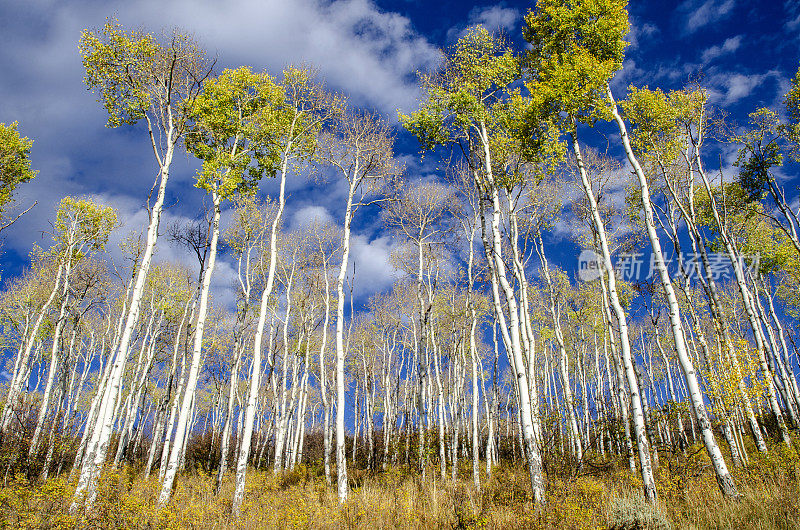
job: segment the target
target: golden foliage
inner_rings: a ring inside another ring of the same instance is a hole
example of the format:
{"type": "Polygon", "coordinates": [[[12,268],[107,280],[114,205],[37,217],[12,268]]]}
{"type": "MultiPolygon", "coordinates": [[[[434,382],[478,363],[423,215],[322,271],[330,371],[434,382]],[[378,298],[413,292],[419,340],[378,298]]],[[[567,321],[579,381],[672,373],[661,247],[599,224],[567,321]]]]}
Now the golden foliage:
{"type": "Polygon", "coordinates": [[[483,477],[480,492],[471,483],[471,471],[466,463],[458,480],[422,479],[398,467],[374,474],[357,475],[349,501],[339,506],[335,490],[327,486],[319,474],[302,465],[283,475],[251,470],[239,520],[230,517],[233,476],[226,481],[218,497],[213,494],[214,479],[204,473],[180,476],[171,503],[161,509],[156,506],[160,485],[157,478],[144,479],[129,468],[104,471],[94,509],[68,512],[75,486],[64,477],[52,478],[43,483],[32,483],[23,475],[9,477],[0,491],[0,527],[32,529],[76,528],[249,528],[575,528],[623,528],[628,520],[679,528],[694,525],[699,528],[792,528],[800,525],[800,458],[795,450],[781,445],[764,454],[753,454],[748,465],[733,471],[743,498],[739,502],[722,500],[708,458],[697,446],[689,449],[686,456],[678,454],[658,470],[659,506],[650,509],[635,500],[641,489],[640,479],[628,471],[625,461],[587,476],[553,476],[547,488],[547,504],[537,509],[531,500],[529,479],[524,468],[496,466],[491,477],[483,477]]]}

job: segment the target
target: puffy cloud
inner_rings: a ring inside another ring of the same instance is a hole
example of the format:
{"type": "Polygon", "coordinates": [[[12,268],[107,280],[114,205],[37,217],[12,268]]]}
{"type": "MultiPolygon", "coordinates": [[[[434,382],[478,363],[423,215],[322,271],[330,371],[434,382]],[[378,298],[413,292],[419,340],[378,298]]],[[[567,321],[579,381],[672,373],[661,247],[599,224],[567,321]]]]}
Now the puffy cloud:
{"type": "Polygon", "coordinates": [[[153,28],[168,23],[185,27],[199,35],[211,51],[217,49],[222,61],[249,64],[277,73],[288,63],[315,65],[331,87],[342,90],[360,104],[373,106],[388,114],[393,114],[398,107],[408,109],[414,105],[417,95],[415,72],[434,66],[440,58],[436,48],[412,29],[409,19],[396,13],[384,12],[369,0],[341,0],[331,3],[314,0],[238,0],[224,3],[181,0],[167,4],[153,0],[145,0],[129,10],[132,21],[143,21],[153,28]]]}
{"type": "Polygon", "coordinates": [[[293,229],[302,229],[314,223],[323,224],[333,223],[334,221],[333,217],[325,206],[317,205],[309,205],[300,208],[292,214],[292,220],[290,224],[293,229]]]}
{"type": "Polygon", "coordinates": [[[711,102],[719,103],[724,106],[733,104],[749,96],[753,92],[755,88],[761,85],[769,79],[778,79],[780,76],[779,72],[772,70],[762,74],[753,74],[749,75],[738,73],[721,73],[713,76],[709,79],[711,88],[709,90],[711,102]]]}
{"type": "Polygon", "coordinates": [[[611,86],[615,93],[620,95],[619,97],[627,91],[627,86],[631,83],[647,75],[653,75],[652,74],[639,67],[635,59],[625,59],[623,62],[622,68],[611,80],[611,86]]]}
{"type": "Polygon", "coordinates": [[[398,244],[395,240],[388,236],[383,236],[371,239],[362,234],[353,234],[351,240],[351,251],[349,269],[349,275],[353,270],[353,264],[355,264],[355,278],[354,295],[357,299],[388,290],[396,279],[400,277],[400,272],[396,270],[390,261],[391,254],[398,244]]]}
{"type": "Polygon", "coordinates": [[[481,25],[491,32],[495,32],[502,31],[506,33],[510,33],[516,29],[518,20],[521,18],[520,14],[516,9],[505,7],[502,5],[495,5],[481,8],[477,7],[473,8],[468,15],[467,24],[458,24],[450,28],[447,33],[447,41],[453,42],[465,35],[469,28],[479,25],[481,25]]]}
{"type": "Polygon", "coordinates": [[[471,24],[482,24],[488,31],[505,30],[511,30],[515,29],[517,22],[520,18],[519,12],[515,9],[495,5],[487,8],[473,8],[469,15],[469,20],[471,24]]]}
{"type": "MultiPolygon", "coordinates": [[[[21,132],[34,140],[32,155],[34,168],[41,170],[38,177],[18,190],[19,209],[38,201],[39,205],[3,234],[8,255],[26,256],[35,234],[38,244],[48,246],[50,237],[37,238],[48,229],[57,204],[64,195],[91,195],[120,209],[121,225],[108,248],[113,259],[121,258],[116,244],[131,230],[142,231],[149,221],[143,204],[156,176],[156,164],[143,126],[106,129],[107,115],[82,82],[83,71],[77,45],[82,29],[100,27],[108,16],[114,16],[126,27],[140,27],[156,32],[174,25],[194,34],[212,57],[217,57],[217,70],[244,64],[278,75],[287,64],[313,64],[329,89],[345,93],[354,105],[373,108],[395,120],[397,109],[414,110],[418,95],[415,72],[433,67],[441,59],[437,48],[415,31],[407,17],[380,9],[370,0],[232,0],[228,2],[181,0],[166,3],[154,0],[100,2],[83,0],[67,3],[33,0],[24,4],[0,3],[0,31],[4,38],[0,53],[0,115],[4,121],[19,121],[21,132]]],[[[294,225],[315,217],[329,220],[331,211],[336,212],[342,195],[339,179],[312,183],[307,170],[289,178],[287,220],[294,225]]],[[[192,187],[196,161],[184,153],[177,154],[173,163],[162,225],[193,218],[205,195],[192,187]]],[[[232,291],[223,292],[236,274],[223,257],[215,273],[215,297],[232,301],[232,291]]],[[[191,256],[160,238],[157,260],[176,260],[194,267],[191,256]]],[[[277,179],[264,179],[262,193],[277,194],[277,179]]],[[[380,242],[366,242],[361,246],[379,255],[380,242]]]]}

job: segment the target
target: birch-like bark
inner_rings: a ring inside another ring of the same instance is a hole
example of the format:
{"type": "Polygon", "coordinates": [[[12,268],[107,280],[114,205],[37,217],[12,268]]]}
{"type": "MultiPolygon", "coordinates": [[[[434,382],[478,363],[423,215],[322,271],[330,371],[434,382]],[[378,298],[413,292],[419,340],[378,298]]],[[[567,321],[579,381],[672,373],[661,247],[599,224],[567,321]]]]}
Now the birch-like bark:
{"type": "Polygon", "coordinates": [[[344,364],[346,352],[344,342],[344,309],[345,299],[344,286],[348,264],[350,249],[350,239],[352,216],[353,200],[358,182],[357,177],[359,170],[357,162],[354,175],[349,184],[348,195],[345,211],[342,240],[342,256],[336,283],[337,295],[335,339],[336,357],[336,377],[335,381],[336,389],[336,396],[335,400],[336,408],[335,428],[336,436],[337,495],[340,504],[346,500],[349,492],[345,446],[345,428],[344,421],[345,399],[344,364]]]}
{"type": "Polygon", "coordinates": [[[656,268],[668,303],[671,327],[679,360],[707,452],[714,468],[718,484],[725,497],[739,497],[738,492],[714,437],[700,389],[694,365],[687,351],[685,335],[681,324],[680,307],[664,260],[659,237],[656,231],[647,179],[631,147],[626,126],[618,110],[609,86],[607,84],[606,91],[611,111],[620,133],[624,149],[629,162],[633,168],[639,183],[642,206],[645,214],[644,219],[649,240],[653,251],[656,268]]]}
{"type": "MultiPolygon", "coordinates": [[[[9,388],[3,410],[0,426],[0,439],[7,431],[13,417],[13,409],[25,384],[26,368],[29,364],[37,336],[50,307],[58,294],[62,278],[67,265],[61,262],[58,267],[52,291],[40,310],[39,315],[27,336],[23,336],[17,358],[14,376],[9,384],[9,388]]],[[[66,250],[71,253],[71,247],[66,250]]]]}
{"type": "Polygon", "coordinates": [[[747,285],[742,263],[734,243],[728,233],[727,227],[721,218],[715,197],[708,178],[703,168],[699,153],[700,141],[696,140],[693,145],[694,149],[693,158],[705,189],[709,197],[710,208],[728,257],[733,268],[737,286],[741,295],[746,314],[752,330],[762,373],[765,383],[768,402],[775,417],[784,443],[791,446],[791,440],[783,418],[781,409],[777,401],[773,379],[773,374],[769,367],[766,359],[767,349],[762,329],[758,320],[753,295],[747,285]]]}
{"type": "Polygon", "coordinates": [[[194,335],[192,359],[176,428],[175,443],[172,448],[167,468],[164,474],[162,487],[158,502],[160,506],[164,506],[171,497],[173,484],[178,468],[178,464],[181,454],[185,451],[186,440],[190,434],[189,423],[191,416],[191,409],[202,359],[202,345],[207,313],[211,279],[215,265],[220,228],[221,197],[215,190],[212,194],[213,206],[213,215],[208,262],[204,271],[196,324],[194,335]]]}
{"type": "MultiPolygon", "coordinates": [[[[284,152],[283,163],[280,176],[278,207],[271,225],[269,253],[269,262],[265,287],[262,293],[258,320],[254,337],[253,353],[250,382],[246,409],[244,415],[236,474],[236,484],[232,504],[232,512],[234,516],[239,516],[244,494],[247,464],[250,452],[260,380],[262,358],[263,336],[266,323],[266,318],[274,285],[276,267],[277,263],[277,242],[278,232],[285,206],[285,193],[288,164],[292,146],[290,141],[284,152]]],[[[293,131],[293,127],[289,131],[290,136],[293,131]]]]}
{"type": "MultiPolygon", "coordinates": [[[[280,402],[276,408],[275,417],[276,426],[275,441],[274,470],[277,473],[285,469],[284,458],[284,444],[286,439],[290,412],[287,409],[287,400],[289,363],[290,357],[288,332],[292,306],[291,301],[291,292],[292,282],[295,270],[295,261],[293,258],[291,270],[288,274],[286,285],[286,301],[283,328],[283,342],[284,352],[282,361],[281,384],[276,400],[280,402]]],[[[293,395],[296,390],[293,377],[292,391],[293,395]]],[[[292,359],[293,364],[297,359],[292,359]]]]}
{"type": "Polygon", "coordinates": [[[618,322],[622,358],[629,390],[642,477],[645,497],[647,501],[653,504],[657,502],[657,496],[651,462],[649,443],[646,432],[641,397],[639,391],[639,385],[634,368],[628,331],[627,317],[618,296],[614,271],[604,223],[599,212],[597,200],[586,171],[578,142],[577,134],[572,132],[572,145],[585,195],[589,203],[592,220],[598,238],[603,259],[603,268],[608,287],[608,296],[618,322]]]}
{"type": "MultiPolygon", "coordinates": [[[[478,422],[479,404],[478,366],[479,362],[476,341],[476,331],[478,323],[478,319],[473,298],[473,284],[474,248],[475,226],[468,230],[464,229],[469,240],[468,247],[467,280],[468,284],[466,302],[470,317],[469,330],[469,348],[472,365],[472,411],[471,422],[473,473],[473,482],[476,488],[480,490],[480,463],[479,459],[480,445],[478,422]]],[[[486,455],[487,461],[490,456],[486,455]]]]}
{"type": "MultiPolygon", "coordinates": [[[[492,234],[492,246],[489,250],[488,243],[484,232],[484,242],[487,260],[493,261],[493,272],[502,288],[508,306],[511,349],[510,353],[516,367],[514,375],[518,386],[518,396],[520,417],[526,451],[526,456],[534,500],[538,504],[544,503],[544,487],[542,475],[541,458],[534,434],[529,388],[521,342],[518,306],[515,293],[506,276],[506,266],[502,256],[502,240],[500,231],[501,211],[498,188],[494,180],[488,133],[484,122],[479,122],[479,134],[483,152],[483,168],[486,186],[482,186],[481,180],[476,178],[476,186],[487,189],[492,210],[491,230],[492,234]]],[[[498,315],[502,313],[499,297],[495,296],[495,310],[498,315]]]]}
{"type": "Polygon", "coordinates": [[[61,332],[63,328],[69,298],[67,290],[68,286],[69,272],[67,271],[64,283],[63,299],[53,335],[51,353],[47,380],[40,406],[37,423],[30,444],[28,454],[29,459],[33,458],[36,454],[38,450],[39,441],[48,411],[54,383],[59,366],[60,347],[61,332]]]}
{"type": "Polygon", "coordinates": [[[330,289],[326,259],[323,255],[323,269],[322,273],[324,280],[324,302],[325,310],[319,352],[319,380],[320,390],[323,412],[323,432],[324,470],[326,482],[329,486],[331,483],[330,454],[330,406],[328,402],[327,379],[327,370],[325,360],[325,353],[327,348],[328,330],[330,319],[330,289]]]}
{"type": "MultiPolygon", "coordinates": [[[[165,198],[166,187],[176,144],[179,136],[173,119],[172,108],[167,106],[166,152],[159,161],[160,169],[160,180],[156,200],[150,213],[150,223],[147,231],[146,244],[136,277],[121,338],[117,347],[109,362],[113,362],[113,368],[107,384],[96,421],[92,428],[93,435],[89,443],[87,456],[84,460],[73,503],[70,510],[74,512],[78,506],[78,502],[85,491],[87,505],[93,505],[96,493],[97,480],[106,457],[113,427],[113,416],[116,406],[133,331],[139,319],[140,304],[144,293],[146,281],[158,237],[158,231],[165,198]]],[[[148,128],[152,141],[153,131],[148,118],[148,128]]],[[[154,151],[157,144],[153,143],[154,151]]]]}
{"type": "Polygon", "coordinates": [[[233,419],[236,401],[236,395],[241,367],[245,342],[240,334],[234,345],[234,363],[231,369],[228,398],[226,409],[225,421],[222,432],[220,444],[220,458],[218,470],[216,475],[214,491],[218,495],[220,491],[223,479],[228,467],[228,457],[233,423],[233,419]]]}
{"type": "Polygon", "coordinates": [[[562,390],[565,407],[570,430],[570,438],[579,467],[582,465],[583,458],[581,437],[577,421],[573,394],[571,389],[570,380],[567,370],[568,361],[560,319],[560,310],[557,310],[555,288],[549,270],[548,262],[544,253],[544,245],[540,234],[538,238],[538,246],[537,250],[542,263],[541,268],[548,290],[548,306],[558,349],[558,368],[562,381],[562,390]]]}
{"type": "MultiPolygon", "coordinates": [[[[696,223],[696,214],[694,202],[694,168],[689,155],[685,156],[688,162],[687,183],[689,191],[688,198],[688,208],[683,205],[663,165],[662,170],[669,193],[672,197],[674,206],[680,211],[682,217],[685,221],[690,234],[690,240],[695,256],[700,255],[703,266],[703,274],[698,278],[709,300],[709,308],[711,312],[711,321],[717,334],[725,347],[727,359],[731,361],[736,371],[737,385],[757,447],[763,453],[767,449],[746,391],[744,379],[739,361],[732,344],[727,326],[724,321],[722,307],[719,299],[717,286],[713,276],[704,238],[696,223]]],[[[677,224],[673,218],[673,211],[670,207],[669,213],[673,242],[677,252],[680,256],[680,245],[677,230],[677,224]]],[[[679,265],[685,280],[682,289],[687,299],[691,303],[691,297],[688,291],[688,275],[681,260],[679,265]]],[[[692,308],[692,316],[695,329],[700,330],[699,322],[692,308]]]]}

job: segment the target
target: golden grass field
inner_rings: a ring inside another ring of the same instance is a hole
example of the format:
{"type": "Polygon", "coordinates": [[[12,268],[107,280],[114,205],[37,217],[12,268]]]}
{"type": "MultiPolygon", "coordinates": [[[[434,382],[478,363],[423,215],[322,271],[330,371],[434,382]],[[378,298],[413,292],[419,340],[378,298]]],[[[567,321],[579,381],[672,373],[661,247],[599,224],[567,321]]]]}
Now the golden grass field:
{"type": "Polygon", "coordinates": [[[171,503],[162,509],[156,505],[160,485],[156,476],[144,480],[133,467],[104,471],[95,507],[69,512],[74,486],[65,475],[42,482],[30,482],[22,473],[8,478],[0,491],[0,524],[7,528],[191,528],[203,529],[256,528],[527,528],[800,528],[800,458],[794,448],[774,447],[767,456],[752,455],[749,464],[733,471],[742,498],[738,501],[723,501],[704,452],[698,447],[666,459],[658,470],[659,505],[652,507],[643,503],[638,478],[630,473],[624,462],[589,459],[580,471],[562,469],[548,472],[547,505],[537,508],[531,503],[529,481],[524,469],[507,466],[496,467],[490,479],[484,475],[480,491],[471,482],[471,462],[465,461],[456,481],[440,479],[437,466],[429,466],[426,479],[398,467],[376,472],[351,469],[351,495],[345,504],[339,507],[334,487],[328,486],[318,470],[304,466],[282,475],[251,469],[248,475],[246,495],[240,519],[230,516],[233,474],[226,481],[219,496],[213,495],[213,477],[195,471],[180,475],[171,503]]]}

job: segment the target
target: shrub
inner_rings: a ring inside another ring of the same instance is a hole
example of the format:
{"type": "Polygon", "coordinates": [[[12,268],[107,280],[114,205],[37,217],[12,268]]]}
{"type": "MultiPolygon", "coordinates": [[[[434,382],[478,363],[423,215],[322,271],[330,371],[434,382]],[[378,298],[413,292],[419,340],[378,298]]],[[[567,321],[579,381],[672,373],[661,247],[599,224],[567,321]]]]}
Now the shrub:
{"type": "Polygon", "coordinates": [[[618,530],[637,530],[641,529],[656,530],[667,530],[673,528],[659,505],[652,505],[646,502],[640,493],[631,493],[626,495],[616,497],[612,500],[609,517],[609,527],[618,530]]]}

